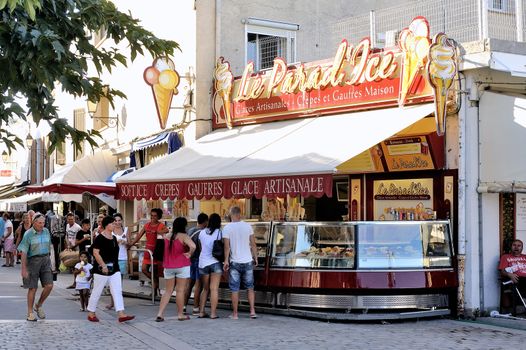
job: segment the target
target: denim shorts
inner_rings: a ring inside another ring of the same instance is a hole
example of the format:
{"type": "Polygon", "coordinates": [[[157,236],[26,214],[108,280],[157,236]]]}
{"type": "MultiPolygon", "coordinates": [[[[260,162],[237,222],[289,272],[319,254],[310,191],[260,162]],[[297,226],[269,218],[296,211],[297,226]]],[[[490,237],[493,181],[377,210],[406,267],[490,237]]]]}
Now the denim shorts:
{"type": "Polygon", "coordinates": [[[198,264],[199,266],[199,261],[197,258],[195,261],[191,261],[190,270],[190,279],[194,281],[199,280],[200,275],[199,273],[199,269],[198,264]]]}
{"type": "Polygon", "coordinates": [[[252,262],[246,263],[239,263],[231,262],[229,272],[229,287],[232,292],[236,292],[240,290],[240,286],[243,285],[247,289],[254,289],[254,281],[253,266],[252,262]]]}
{"type": "Polygon", "coordinates": [[[212,274],[212,273],[221,274],[223,273],[223,268],[222,263],[218,262],[216,263],[214,263],[203,268],[199,268],[199,274],[200,276],[212,274]]]}
{"type": "Polygon", "coordinates": [[[190,266],[183,266],[185,267],[177,268],[164,268],[164,278],[165,280],[169,279],[178,278],[190,278],[190,266]]]}

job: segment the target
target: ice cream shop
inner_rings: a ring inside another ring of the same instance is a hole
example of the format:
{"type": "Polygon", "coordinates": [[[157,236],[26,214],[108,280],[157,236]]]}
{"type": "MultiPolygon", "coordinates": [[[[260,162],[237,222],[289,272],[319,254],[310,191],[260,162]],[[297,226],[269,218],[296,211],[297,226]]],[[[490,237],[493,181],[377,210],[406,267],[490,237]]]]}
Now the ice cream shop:
{"type": "Polygon", "coordinates": [[[457,107],[453,86],[456,82],[458,53],[454,42],[442,33],[431,37],[427,19],[418,16],[401,32],[397,48],[373,49],[368,38],[353,44],[343,40],[327,60],[292,65],[277,57],[271,69],[255,73],[253,63],[248,63],[240,77],[233,76],[227,57],[217,57],[214,78],[212,112],[213,132],[184,147],[159,161],[118,179],[117,189],[120,200],[135,200],[138,214],[158,205],[171,215],[182,214],[194,220],[199,212],[218,213],[226,218],[230,206],[240,206],[246,220],[253,223],[260,263],[257,273],[257,305],[289,313],[316,314],[332,310],[342,317],[367,317],[378,312],[390,312],[400,318],[408,311],[427,315],[448,314],[455,311],[458,281],[454,262],[455,240],[454,231],[457,209],[456,128],[449,128],[457,107]]]}

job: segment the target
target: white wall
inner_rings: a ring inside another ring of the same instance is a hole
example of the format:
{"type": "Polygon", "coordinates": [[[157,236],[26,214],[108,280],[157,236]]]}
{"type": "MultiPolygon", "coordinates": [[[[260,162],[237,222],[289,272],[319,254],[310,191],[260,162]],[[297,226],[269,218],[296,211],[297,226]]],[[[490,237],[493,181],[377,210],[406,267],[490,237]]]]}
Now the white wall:
{"type": "Polygon", "coordinates": [[[492,309],[498,309],[499,304],[500,292],[497,269],[500,253],[499,230],[499,219],[500,215],[499,206],[499,194],[494,193],[488,194],[481,194],[482,200],[482,252],[482,272],[484,277],[482,282],[483,288],[483,305],[485,310],[492,309]]]}

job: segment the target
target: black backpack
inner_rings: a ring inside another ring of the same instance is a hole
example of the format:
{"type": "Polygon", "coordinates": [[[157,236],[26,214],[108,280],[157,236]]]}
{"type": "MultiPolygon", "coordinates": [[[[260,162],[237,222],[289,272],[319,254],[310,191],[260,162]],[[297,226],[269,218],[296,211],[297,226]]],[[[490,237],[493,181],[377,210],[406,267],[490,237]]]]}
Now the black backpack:
{"type": "Polygon", "coordinates": [[[190,237],[196,246],[196,248],[190,259],[193,260],[199,259],[200,254],[201,250],[201,245],[199,239],[199,235],[202,230],[203,229],[197,229],[199,230],[195,230],[190,236],[190,237]]]}

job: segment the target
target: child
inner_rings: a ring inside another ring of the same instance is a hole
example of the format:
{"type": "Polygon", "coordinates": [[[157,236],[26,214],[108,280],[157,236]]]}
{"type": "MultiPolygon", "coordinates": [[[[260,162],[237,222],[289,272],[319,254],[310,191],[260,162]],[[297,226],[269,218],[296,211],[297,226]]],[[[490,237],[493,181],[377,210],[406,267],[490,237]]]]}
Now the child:
{"type": "Polygon", "coordinates": [[[88,253],[84,251],[79,254],[80,258],[80,262],[75,265],[74,275],[76,276],[76,289],[80,295],[80,299],[81,307],[80,311],[86,311],[87,305],[88,305],[90,286],[91,274],[90,270],[94,267],[88,262],[88,253]]]}

